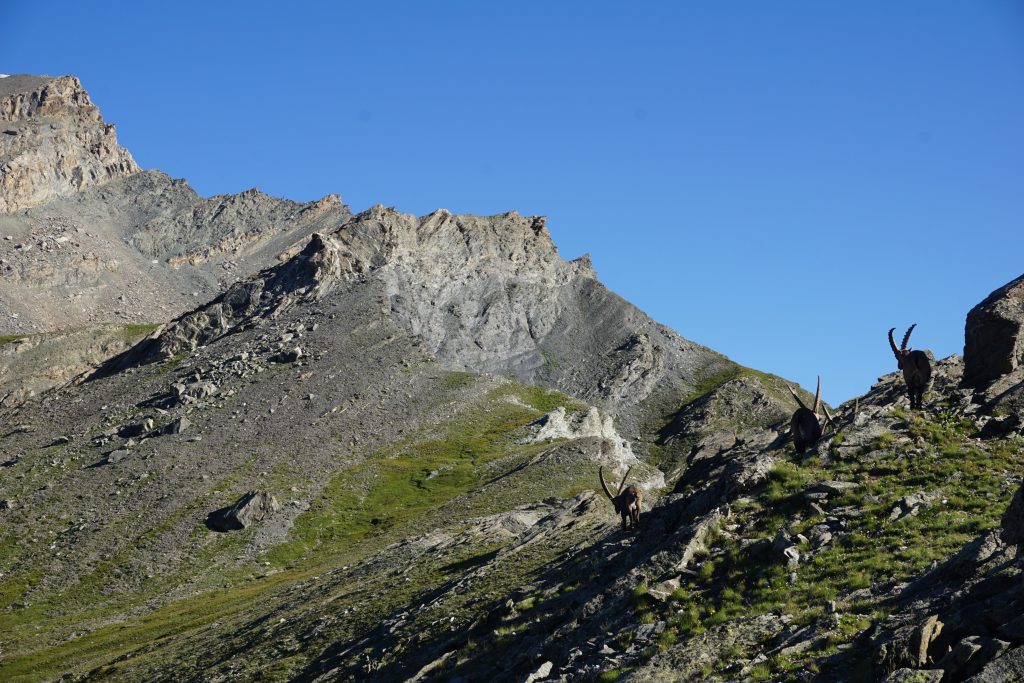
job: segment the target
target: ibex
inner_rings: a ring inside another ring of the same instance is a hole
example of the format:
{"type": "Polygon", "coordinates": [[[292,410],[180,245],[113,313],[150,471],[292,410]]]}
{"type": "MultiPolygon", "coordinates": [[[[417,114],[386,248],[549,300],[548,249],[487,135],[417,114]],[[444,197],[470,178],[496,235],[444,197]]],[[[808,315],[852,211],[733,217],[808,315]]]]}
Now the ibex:
{"type": "Polygon", "coordinates": [[[923,395],[930,382],[932,370],[930,362],[925,352],[906,348],[912,332],[916,326],[916,323],[909,327],[898,349],[892,336],[895,328],[891,328],[888,333],[889,342],[901,370],[907,387],[912,409],[921,409],[923,405],[923,395]]]}
{"type": "Polygon", "coordinates": [[[820,402],[820,393],[821,387],[820,376],[818,376],[813,410],[807,408],[793,388],[787,383],[787,387],[800,407],[792,414],[791,423],[791,432],[797,453],[803,455],[807,448],[814,445],[822,436],[822,427],[819,422],[818,411],[820,406],[824,411],[827,422],[832,422],[832,418],[824,404],[820,402]]]}
{"type": "Polygon", "coordinates": [[[603,477],[603,465],[599,469],[599,476],[603,490],[612,502],[616,511],[620,514],[624,531],[631,526],[635,529],[638,525],[642,505],[643,491],[638,486],[633,485],[623,488],[631,468],[628,469],[619,486],[617,495],[612,495],[603,477]]]}

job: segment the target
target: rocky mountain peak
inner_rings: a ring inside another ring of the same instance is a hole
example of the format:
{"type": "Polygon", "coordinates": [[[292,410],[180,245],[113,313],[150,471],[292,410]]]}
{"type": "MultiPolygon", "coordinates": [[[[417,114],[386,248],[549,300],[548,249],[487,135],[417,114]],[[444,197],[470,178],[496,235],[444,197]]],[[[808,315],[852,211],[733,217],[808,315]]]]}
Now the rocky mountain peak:
{"type": "Polygon", "coordinates": [[[77,78],[69,75],[55,78],[23,75],[0,77],[0,122],[4,123],[0,141],[0,213],[8,213],[34,206],[139,172],[139,168],[129,152],[118,144],[114,125],[106,123],[77,78]]]}
{"type": "Polygon", "coordinates": [[[103,121],[99,111],[77,77],[67,76],[52,78],[24,75],[15,75],[0,79],[0,120],[7,121],[27,120],[34,117],[73,118],[84,120],[103,121]]]}

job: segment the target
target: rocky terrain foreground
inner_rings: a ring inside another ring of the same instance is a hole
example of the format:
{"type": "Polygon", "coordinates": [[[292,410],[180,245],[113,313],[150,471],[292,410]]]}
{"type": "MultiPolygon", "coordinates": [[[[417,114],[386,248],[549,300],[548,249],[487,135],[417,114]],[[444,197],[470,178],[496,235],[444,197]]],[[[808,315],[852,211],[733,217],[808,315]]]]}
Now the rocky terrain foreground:
{"type": "MultiPolygon", "coordinates": [[[[0,356],[0,680],[623,681],[999,681],[1024,679],[1024,586],[1016,548],[1024,538],[1022,463],[1024,277],[998,290],[967,315],[965,356],[938,360],[924,410],[911,411],[900,374],[885,375],[862,397],[838,407],[818,446],[798,457],[787,432],[795,403],[778,377],[742,367],[662,326],[601,285],[587,258],[562,260],[541,217],[434,214],[417,217],[379,206],[353,215],[333,197],[305,206],[254,193],[202,200],[183,183],[127,164],[75,186],[45,146],[75,144],[54,136],[0,151],[20,171],[0,183],[8,213],[0,215],[0,246],[0,320],[8,316],[0,356]],[[596,477],[599,467],[646,490],[639,530],[623,531],[596,477]],[[75,271],[85,249],[124,266],[75,271]]],[[[0,78],[1,112],[17,131],[56,118],[77,131],[102,121],[76,79],[0,78]]],[[[87,146],[58,156],[86,169],[128,152],[87,146]]]]}

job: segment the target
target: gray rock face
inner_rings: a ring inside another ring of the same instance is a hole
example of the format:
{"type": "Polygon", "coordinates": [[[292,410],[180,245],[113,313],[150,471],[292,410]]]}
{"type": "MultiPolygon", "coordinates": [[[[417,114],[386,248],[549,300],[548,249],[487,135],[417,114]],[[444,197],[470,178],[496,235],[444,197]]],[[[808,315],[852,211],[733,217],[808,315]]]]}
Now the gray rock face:
{"type": "Polygon", "coordinates": [[[295,256],[313,232],[333,230],[351,217],[335,194],[315,202],[301,203],[270,197],[256,190],[208,199],[201,198],[182,180],[175,180],[157,171],[145,171],[16,213],[0,216],[0,243],[0,334],[44,332],[106,321],[145,322],[168,320],[214,297],[239,278],[295,256]]]}
{"type": "Polygon", "coordinates": [[[106,123],[77,78],[70,76],[54,78],[27,76],[11,76],[0,80],[0,195],[0,213],[13,212],[136,173],[140,170],[129,152],[118,144],[114,126],[106,123]]]}
{"type": "Polygon", "coordinates": [[[993,292],[968,313],[965,329],[964,382],[972,386],[984,386],[1024,365],[1024,335],[1020,334],[1024,322],[1024,275],[993,292]]]}
{"type": "Polygon", "coordinates": [[[243,495],[235,504],[210,513],[206,521],[207,527],[215,531],[225,532],[244,529],[262,521],[279,510],[280,506],[275,497],[265,491],[251,491],[243,495]]]}
{"type": "Polygon", "coordinates": [[[314,235],[306,246],[286,262],[233,285],[220,297],[171,323],[133,362],[147,362],[188,352],[244,327],[278,315],[295,303],[320,301],[348,286],[383,288],[382,313],[422,340],[431,354],[448,367],[506,374],[524,382],[551,386],[614,411],[630,426],[630,408],[655,399],[672,404],[692,391],[699,378],[736,367],[730,361],[673,333],[604,288],[584,261],[565,262],[557,253],[541,218],[520,216],[514,212],[493,217],[457,216],[442,210],[421,218],[376,206],[329,233],[314,235]]]}

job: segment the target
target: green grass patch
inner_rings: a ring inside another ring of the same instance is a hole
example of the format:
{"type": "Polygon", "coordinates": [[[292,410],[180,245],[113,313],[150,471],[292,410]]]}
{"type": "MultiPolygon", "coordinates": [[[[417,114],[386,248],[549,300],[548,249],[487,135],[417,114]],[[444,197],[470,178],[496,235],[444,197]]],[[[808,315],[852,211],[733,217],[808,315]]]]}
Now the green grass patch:
{"type": "Polygon", "coordinates": [[[29,337],[31,335],[25,334],[14,334],[10,335],[0,335],[0,346],[6,345],[15,341],[29,337]]]}
{"type": "Polygon", "coordinates": [[[129,324],[122,326],[121,331],[122,335],[128,338],[138,337],[148,335],[160,327],[160,323],[139,323],[135,324],[129,324]]]}

